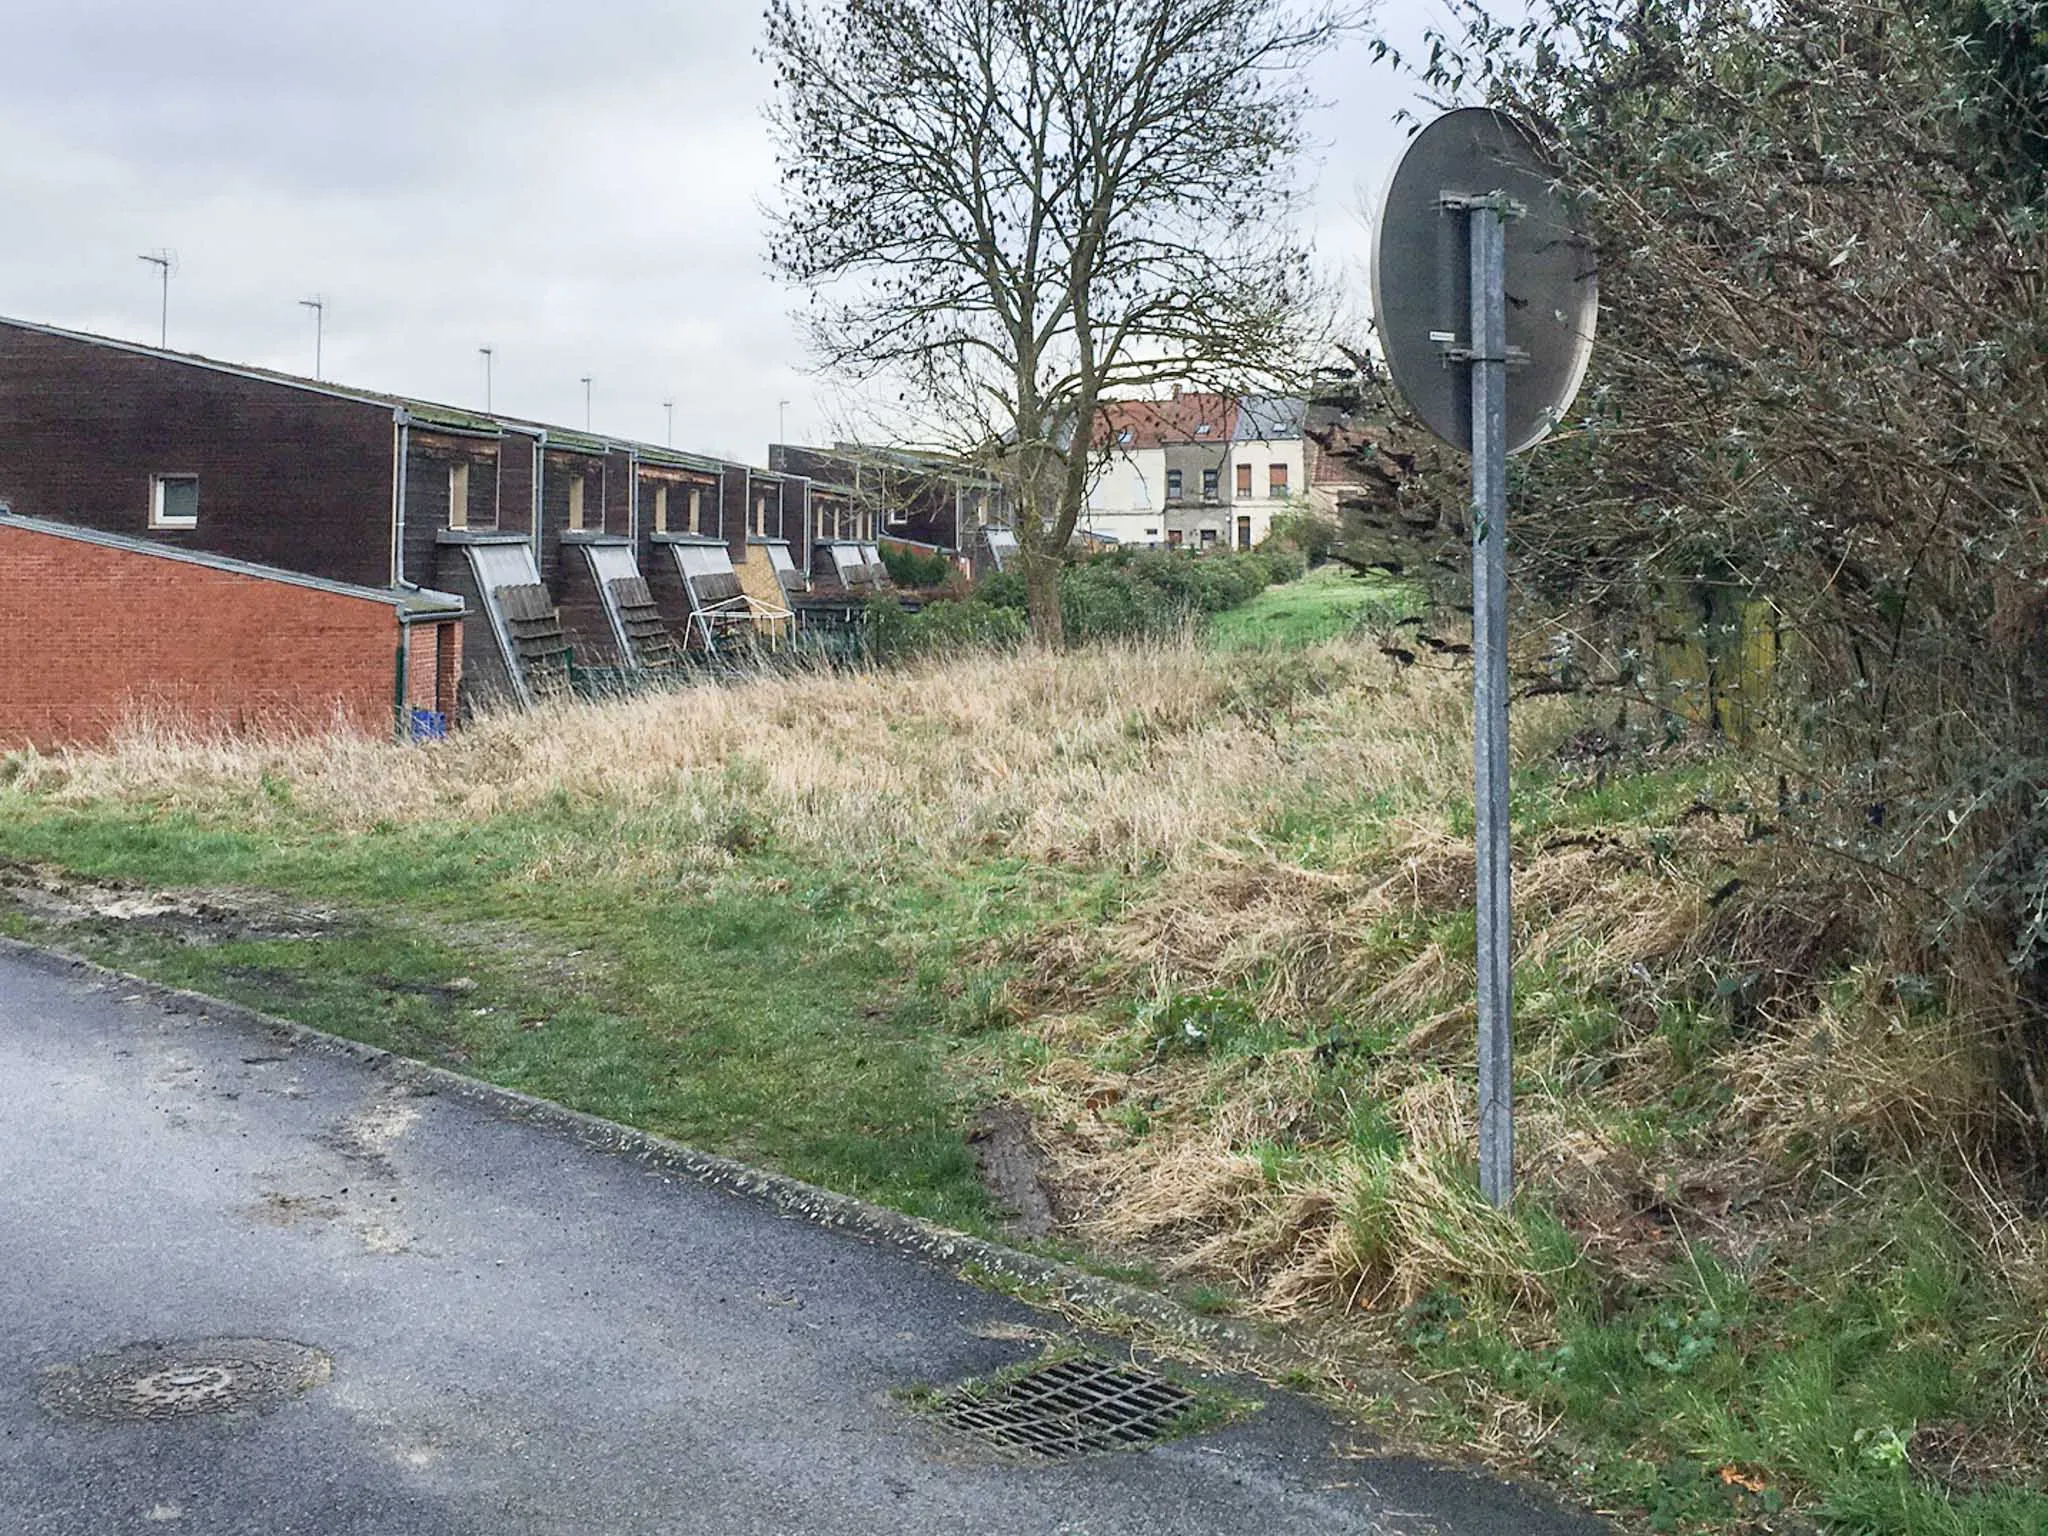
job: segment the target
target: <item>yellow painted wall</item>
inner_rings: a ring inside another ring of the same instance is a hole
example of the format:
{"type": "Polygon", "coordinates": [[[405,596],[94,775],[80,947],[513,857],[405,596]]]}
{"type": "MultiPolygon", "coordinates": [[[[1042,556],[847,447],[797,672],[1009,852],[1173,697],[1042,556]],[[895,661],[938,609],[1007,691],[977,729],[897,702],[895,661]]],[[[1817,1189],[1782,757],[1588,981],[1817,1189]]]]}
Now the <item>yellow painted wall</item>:
{"type": "MultiPolygon", "coordinates": [[[[787,610],[790,605],[764,547],[749,544],[745,560],[736,564],[736,568],[743,590],[758,602],[778,610],[787,610]]],[[[756,630],[765,637],[776,639],[786,638],[792,631],[794,619],[778,619],[756,614],[756,630]]]]}

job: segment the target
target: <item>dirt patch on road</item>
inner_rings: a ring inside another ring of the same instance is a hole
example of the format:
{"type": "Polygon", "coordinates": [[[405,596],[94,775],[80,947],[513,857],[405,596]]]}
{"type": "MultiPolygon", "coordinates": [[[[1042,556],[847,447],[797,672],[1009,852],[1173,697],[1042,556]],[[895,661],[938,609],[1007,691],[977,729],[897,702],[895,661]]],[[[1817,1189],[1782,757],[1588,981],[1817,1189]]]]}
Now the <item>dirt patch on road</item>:
{"type": "Polygon", "coordinates": [[[323,910],[289,905],[261,893],[229,890],[158,891],[117,881],[102,881],[71,875],[52,867],[0,859],[0,904],[10,905],[37,921],[62,927],[77,926],[148,931],[200,947],[235,941],[306,939],[330,936],[339,926],[336,915],[323,910]]]}

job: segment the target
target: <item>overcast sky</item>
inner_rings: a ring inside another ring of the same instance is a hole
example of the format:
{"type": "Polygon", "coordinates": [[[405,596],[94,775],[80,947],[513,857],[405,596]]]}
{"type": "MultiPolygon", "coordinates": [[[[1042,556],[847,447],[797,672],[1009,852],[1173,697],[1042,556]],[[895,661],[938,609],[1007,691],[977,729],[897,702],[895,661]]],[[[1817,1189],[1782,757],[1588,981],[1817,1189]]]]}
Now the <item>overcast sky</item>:
{"type": "MultiPolygon", "coordinates": [[[[154,343],[159,289],[138,253],[176,250],[168,313],[171,347],[298,372],[312,371],[315,321],[300,298],[326,299],[324,375],[342,382],[456,404],[483,404],[483,345],[494,348],[494,405],[506,412],[580,426],[588,373],[597,431],[661,442],[672,397],[676,446],[760,463],[786,399],[788,438],[815,441],[832,427],[832,394],[807,372],[789,315],[794,296],[765,275],[760,203],[773,192],[773,160],[761,116],[769,77],[753,56],[760,20],[754,0],[411,0],[403,6],[320,0],[5,0],[0,45],[8,66],[0,113],[0,314],[154,343]]],[[[1317,84],[1332,105],[1310,125],[1320,147],[1306,218],[1328,263],[1362,285],[1366,234],[1359,211],[1382,184],[1406,132],[1391,121],[1406,88],[1355,43],[1327,59],[1317,84]]],[[[1386,29],[1400,41],[1442,14],[1441,0],[1383,0],[1386,29]]]]}

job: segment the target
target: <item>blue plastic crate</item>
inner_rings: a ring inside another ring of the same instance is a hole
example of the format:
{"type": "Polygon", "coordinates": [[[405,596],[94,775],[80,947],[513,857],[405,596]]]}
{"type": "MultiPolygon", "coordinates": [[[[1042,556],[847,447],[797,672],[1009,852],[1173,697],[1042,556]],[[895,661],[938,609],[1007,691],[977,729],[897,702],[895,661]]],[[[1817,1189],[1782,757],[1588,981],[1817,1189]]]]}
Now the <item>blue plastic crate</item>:
{"type": "Polygon", "coordinates": [[[409,738],[415,742],[437,741],[445,739],[447,732],[447,715],[443,712],[415,708],[409,711],[409,738]]]}

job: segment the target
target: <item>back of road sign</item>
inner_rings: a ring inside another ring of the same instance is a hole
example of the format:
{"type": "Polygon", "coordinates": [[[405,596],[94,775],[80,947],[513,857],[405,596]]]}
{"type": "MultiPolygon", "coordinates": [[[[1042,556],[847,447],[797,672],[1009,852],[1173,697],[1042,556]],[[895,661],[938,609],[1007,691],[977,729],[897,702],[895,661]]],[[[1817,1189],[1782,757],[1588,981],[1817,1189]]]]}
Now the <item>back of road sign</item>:
{"type": "Polygon", "coordinates": [[[1525,134],[1505,116],[1486,108],[1453,110],[1431,123],[1410,143],[1389,184],[1376,227],[1372,276],[1373,304],[1383,356],[1402,395],[1430,429],[1459,449],[1471,450],[1472,395],[1469,377],[1471,280],[1466,251],[1467,215],[1454,200],[1504,193],[1524,210],[1506,224],[1507,349],[1507,449],[1516,454],[1542,441],[1569,407],[1587,370],[1597,315],[1597,281],[1591,249],[1570,218],[1552,175],[1525,134]]]}

